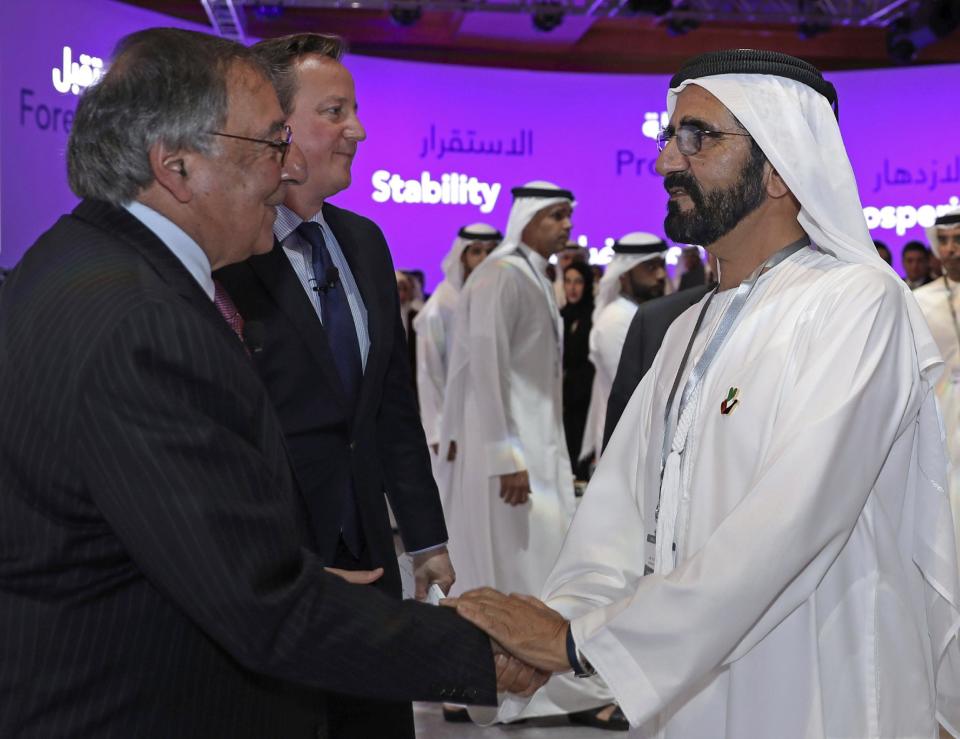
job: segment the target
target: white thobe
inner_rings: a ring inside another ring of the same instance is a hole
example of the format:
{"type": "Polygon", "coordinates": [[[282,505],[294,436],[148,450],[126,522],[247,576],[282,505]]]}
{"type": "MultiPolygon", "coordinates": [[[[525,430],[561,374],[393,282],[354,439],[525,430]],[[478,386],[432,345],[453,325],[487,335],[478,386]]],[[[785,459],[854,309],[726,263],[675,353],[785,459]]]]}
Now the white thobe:
{"type": "Polygon", "coordinates": [[[561,407],[561,323],[544,270],[547,261],[525,246],[526,257],[511,253],[475,273],[463,289],[463,306],[468,315],[458,317],[457,330],[464,332],[469,354],[460,429],[449,434],[458,442],[458,453],[452,471],[451,541],[456,542],[462,560],[454,563],[458,572],[456,587],[459,591],[487,585],[508,591],[539,593],[553,564],[574,511],[573,475],[565,445],[561,407]],[[531,495],[528,504],[516,507],[505,504],[499,496],[501,475],[524,470],[529,474],[531,495]]]}
{"type": "MultiPolygon", "coordinates": [[[[948,477],[952,507],[955,517],[960,515],[960,344],[950,307],[960,316],[960,284],[951,281],[945,286],[943,277],[912,291],[924,315],[944,361],[944,371],[934,388],[944,422],[948,454],[951,465],[948,477]]],[[[960,532],[960,519],[955,519],[955,530],[960,532]]]]}
{"type": "Polygon", "coordinates": [[[431,450],[431,465],[444,508],[448,508],[450,466],[444,461],[448,451],[441,448],[441,424],[454,317],[460,292],[444,279],[436,288],[414,321],[416,336],[416,378],[421,420],[427,442],[431,450]],[[438,451],[433,451],[435,445],[438,451]]]}
{"type": "MultiPolygon", "coordinates": [[[[464,288],[462,308],[466,314],[457,316],[457,331],[464,331],[469,353],[469,377],[463,385],[465,393],[460,429],[450,434],[458,442],[458,455],[453,467],[447,514],[453,563],[458,573],[454,593],[489,585],[503,592],[540,593],[560,549],[575,508],[573,478],[562,422],[562,325],[545,272],[546,260],[522,245],[526,258],[518,254],[506,256],[476,272],[464,288]],[[525,470],[529,474],[531,495],[527,504],[514,507],[500,499],[500,475],[525,470]]],[[[609,691],[597,681],[575,681],[569,677],[556,678],[525,711],[522,716],[558,714],[609,703],[609,691]]]]}
{"type": "MultiPolygon", "coordinates": [[[[779,739],[936,737],[934,675],[945,678],[940,657],[949,643],[956,653],[958,581],[949,503],[942,486],[945,462],[931,387],[920,373],[905,303],[907,296],[893,275],[805,249],[762,276],[681,420],[663,482],[658,524],[651,523],[658,496],[666,401],[702,304],[690,309],[673,324],[652,367],[635,392],[589,486],[543,594],[548,603],[569,617],[575,642],[609,686],[630,721],[644,737],[779,739]],[[676,546],[644,577],[645,541],[652,524],[676,546]],[[726,415],[720,411],[732,387],[737,389],[738,406],[726,415]]],[[[718,294],[694,345],[686,373],[694,366],[733,291],[718,294]]],[[[507,719],[523,702],[510,698],[500,710],[507,719]]]]}
{"type": "Polygon", "coordinates": [[[460,292],[444,280],[437,287],[415,320],[417,347],[417,382],[422,424],[428,445],[440,444],[440,425],[452,332],[452,324],[460,292]]]}
{"type": "Polygon", "coordinates": [[[603,437],[607,404],[630,325],[638,309],[637,303],[621,295],[603,309],[591,329],[589,340],[589,359],[596,369],[591,392],[591,397],[587,417],[587,425],[579,456],[580,460],[594,454],[599,458],[603,437]]]}

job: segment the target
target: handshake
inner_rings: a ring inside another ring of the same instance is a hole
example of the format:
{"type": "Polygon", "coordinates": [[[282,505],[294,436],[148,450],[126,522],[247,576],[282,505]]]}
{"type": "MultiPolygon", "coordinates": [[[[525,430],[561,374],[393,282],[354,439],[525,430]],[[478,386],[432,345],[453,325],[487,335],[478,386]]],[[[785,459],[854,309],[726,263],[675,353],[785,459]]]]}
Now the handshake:
{"type": "Polygon", "coordinates": [[[481,588],[469,591],[456,598],[441,600],[439,605],[456,609],[458,614],[488,634],[491,639],[495,656],[498,691],[530,696],[554,674],[572,670],[567,651],[567,633],[570,625],[565,618],[530,595],[506,595],[491,588],[481,588]]]}

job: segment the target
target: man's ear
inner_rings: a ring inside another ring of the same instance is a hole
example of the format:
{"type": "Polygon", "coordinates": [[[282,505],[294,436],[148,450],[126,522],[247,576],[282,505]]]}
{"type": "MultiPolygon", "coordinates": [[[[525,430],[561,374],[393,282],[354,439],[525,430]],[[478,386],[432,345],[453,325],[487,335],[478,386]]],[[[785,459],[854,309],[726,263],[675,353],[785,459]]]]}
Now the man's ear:
{"type": "Polygon", "coordinates": [[[148,156],[152,172],[159,186],[166,190],[179,202],[186,203],[193,199],[193,189],[190,180],[190,166],[195,160],[195,153],[182,150],[172,150],[161,142],[157,142],[151,148],[148,156]]]}
{"type": "Polygon", "coordinates": [[[777,171],[769,163],[765,164],[768,168],[768,175],[766,178],[766,187],[767,195],[772,198],[779,199],[791,194],[790,190],[777,171]]]}

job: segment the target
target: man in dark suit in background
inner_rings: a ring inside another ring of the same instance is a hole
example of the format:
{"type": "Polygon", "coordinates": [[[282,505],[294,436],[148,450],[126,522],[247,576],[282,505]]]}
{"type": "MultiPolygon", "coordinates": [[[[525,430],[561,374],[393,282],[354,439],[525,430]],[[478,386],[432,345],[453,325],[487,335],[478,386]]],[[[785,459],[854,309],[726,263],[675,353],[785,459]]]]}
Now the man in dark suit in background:
{"type": "Polygon", "coordinates": [[[630,324],[608,401],[604,427],[602,448],[605,448],[621,416],[635,389],[651,366],[669,327],[685,310],[699,301],[715,285],[711,284],[686,289],[640,305],[630,324]]]}
{"type": "MultiPolygon", "coordinates": [[[[306,171],[264,67],[246,48],[227,40],[175,29],[151,29],[123,39],[108,73],[80,99],[67,152],[70,185],[84,200],[33,245],[0,291],[0,675],[0,737],[303,738],[337,736],[326,724],[324,690],[395,700],[451,700],[495,704],[495,670],[489,640],[450,610],[393,599],[325,572],[303,500],[291,475],[280,424],[241,339],[242,319],[212,279],[211,270],[272,248],[274,207],[306,171]]],[[[514,678],[512,662],[501,678],[514,678]]]]}
{"type": "MultiPolygon", "coordinates": [[[[412,554],[419,598],[433,581],[447,592],[455,577],[446,548],[447,531],[416,404],[392,258],[381,230],[370,220],[326,201],[350,185],[352,160],[366,133],[358,117],[353,78],[340,61],[345,43],[336,36],[300,34],[257,43],[253,51],[271,67],[280,101],[308,164],[308,181],[289,188],[273,229],[276,240],[273,250],[217,273],[245,319],[263,325],[263,341],[252,356],[281,420],[296,475],[310,512],[321,558],[356,582],[370,582],[396,599],[401,595],[398,567],[384,493],[388,494],[406,551],[412,554]]],[[[411,705],[339,699],[331,702],[330,720],[338,737],[410,738],[414,735],[411,705]]]]}

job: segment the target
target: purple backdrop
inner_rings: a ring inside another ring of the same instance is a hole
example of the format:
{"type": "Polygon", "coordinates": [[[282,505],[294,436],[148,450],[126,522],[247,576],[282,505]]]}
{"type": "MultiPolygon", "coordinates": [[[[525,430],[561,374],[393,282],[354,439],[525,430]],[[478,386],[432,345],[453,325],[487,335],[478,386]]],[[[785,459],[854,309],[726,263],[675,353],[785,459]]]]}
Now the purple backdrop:
{"type": "MultiPolygon", "coordinates": [[[[546,179],[573,189],[578,199],[573,235],[594,248],[633,229],[661,232],[665,195],[652,167],[656,154],[654,139],[664,105],[667,76],[590,75],[467,68],[352,57],[346,61],[356,78],[362,118],[369,134],[355,161],[353,186],[332,201],[373,217],[385,231],[398,267],[425,269],[430,287],[440,278],[439,264],[459,226],[481,220],[503,228],[509,209],[511,187],[532,179],[546,179]]],[[[68,82],[80,89],[98,74],[97,58],[106,60],[119,36],[150,25],[191,25],[109,0],[39,0],[9,5],[0,34],[0,265],[12,266],[38,235],[76,202],[66,185],[63,153],[76,98],[68,82]],[[71,71],[63,78],[65,45],[70,48],[71,71]]],[[[898,264],[900,246],[909,239],[924,239],[922,225],[932,221],[935,206],[960,203],[960,149],[950,127],[960,116],[960,101],[946,95],[933,102],[930,93],[960,71],[956,66],[830,74],[841,98],[841,126],[859,180],[866,218],[875,238],[888,242],[898,264]]]]}

